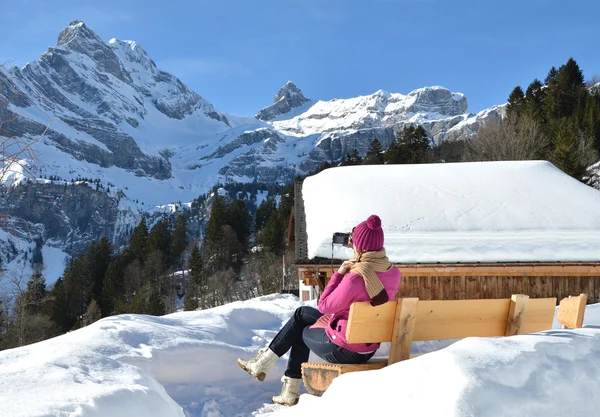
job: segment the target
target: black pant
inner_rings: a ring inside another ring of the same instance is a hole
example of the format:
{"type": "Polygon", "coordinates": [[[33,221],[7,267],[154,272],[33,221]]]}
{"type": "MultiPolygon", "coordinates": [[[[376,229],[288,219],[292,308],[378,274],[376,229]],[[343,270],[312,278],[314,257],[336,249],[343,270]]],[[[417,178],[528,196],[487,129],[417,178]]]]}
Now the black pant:
{"type": "Polygon", "coordinates": [[[316,309],[305,305],[296,309],[294,314],[274,338],[269,347],[272,351],[280,357],[291,349],[285,376],[298,379],[302,377],[301,370],[301,364],[309,360],[310,350],[323,359],[331,363],[344,363],[353,364],[366,363],[375,353],[362,354],[343,348],[332,343],[323,328],[309,328],[323,315],[316,309]]]}

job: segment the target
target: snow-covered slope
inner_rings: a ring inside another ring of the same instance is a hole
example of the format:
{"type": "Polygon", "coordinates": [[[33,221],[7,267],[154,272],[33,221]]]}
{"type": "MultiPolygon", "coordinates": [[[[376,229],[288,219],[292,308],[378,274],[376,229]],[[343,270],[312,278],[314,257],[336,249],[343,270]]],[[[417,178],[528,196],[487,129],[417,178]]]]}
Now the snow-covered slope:
{"type": "MultiPolygon", "coordinates": [[[[415,342],[412,351],[427,354],[380,370],[339,376],[321,399],[303,394],[297,407],[287,408],[271,404],[271,395],[279,392],[287,355],[280,359],[261,384],[237,367],[236,357],[249,358],[269,342],[301,303],[292,295],[271,295],[202,311],[178,313],[165,316],[123,315],[105,318],[89,326],[40,343],[0,352],[0,415],[9,417],[74,416],[117,417],[214,417],[264,415],[370,415],[395,413],[402,416],[414,410],[416,415],[497,417],[506,415],[553,416],[593,414],[600,404],[598,374],[600,359],[600,329],[591,325],[600,323],[598,305],[588,306],[583,330],[551,330],[534,335],[505,338],[470,338],[457,342],[415,342]],[[391,399],[387,401],[366,401],[373,397],[391,399]],[[390,402],[403,405],[400,409],[390,408],[390,402]]],[[[383,344],[376,356],[386,356],[390,345],[383,344]]],[[[311,354],[310,361],[322,361],[311,354]]]]}

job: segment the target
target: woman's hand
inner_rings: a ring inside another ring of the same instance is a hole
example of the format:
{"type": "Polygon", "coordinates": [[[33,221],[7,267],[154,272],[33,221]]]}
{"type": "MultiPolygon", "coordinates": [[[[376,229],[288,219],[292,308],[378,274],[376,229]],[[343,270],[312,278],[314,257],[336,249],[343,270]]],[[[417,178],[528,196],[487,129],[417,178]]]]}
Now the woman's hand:
{"type": "Polygon", "coordinates": [[[355,262],[356,261],[351,261],[347,260],[349,261],[344,261],[338,270],[338,273],[342,275],[345,275],[351,269],[355,262]]]}

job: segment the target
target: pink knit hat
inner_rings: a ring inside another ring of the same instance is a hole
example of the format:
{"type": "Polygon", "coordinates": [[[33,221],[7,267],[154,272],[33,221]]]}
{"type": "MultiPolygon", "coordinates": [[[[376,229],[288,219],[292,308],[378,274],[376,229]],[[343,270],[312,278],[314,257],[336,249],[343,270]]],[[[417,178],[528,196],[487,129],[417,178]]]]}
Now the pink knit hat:
{"type": "Polygon", "coordinates": [[[360,223],[353,229],[352,241],[356,249],[360,251],[378,251],[383,248],[384,242],[384,234],[381,225],[381,219],[376,215],[371,215],[367,220],[360,223]]]}

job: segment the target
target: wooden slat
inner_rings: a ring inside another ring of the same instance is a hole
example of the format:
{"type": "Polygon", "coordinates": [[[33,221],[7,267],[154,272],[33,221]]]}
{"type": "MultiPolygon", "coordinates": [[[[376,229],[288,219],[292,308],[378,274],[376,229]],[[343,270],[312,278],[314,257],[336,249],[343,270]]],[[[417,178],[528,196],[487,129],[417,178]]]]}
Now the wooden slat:
{"type": "Polygon", "coordinates": [[[420,301],[418,307],[416,329],[412,340],[432,340],[455,339],[473,336],[499,336],[504,335],[510,300],[506,299],[498,299],[496,300],[472,300],[420,301]]]}
{"type": "Polygon", "coordinates": [[[551,329],[554,318],[555,310],[557,303],[557,298],[539,298],[537,299],[529,298],[527,307],[527,311],[522,328],[523,332],[520,334],[528,334],[551,329]]]}
{"type": "Polygon", "coordinates": [[[431,287],[430,291],[431,295],[430,300],[436,300],[441,299],[440,288],[439,281],[440,281],[439,277],[435,276],[432,276],[431,279],[430,283],[431,287]]]}
{"type": "Polygon", "coordinates": [[[402,276],[401,277],[398,293],[398,296],[408,296],[409,289],[408,285],[407,278],[406,278],[402,276]]]}
{"type": "Polygon", "coordinates": [[[432,293],[431,289],[432,283],[432,279],[431,275],[426,277],[421,278],[421,284],[420,291],[418,295],[418,298],[422,300],[431,300],[432,298],[432,293]]]}
{"type": "Polygon", "coordinates": [[[568,328],[582,328],[587,300],[587,294],[581,294],[581,296],[564,298],[560,302],[559,310],[557,318],[557,322],[568,328]]]}
{"type": "Polygon", "coordinates": [[[544,277],[540,277],[542,286],[542,294],[547,297],[548,296],[555,296],[555,293],[552,292],[553,278],[554,277],[548,277],[542,276],[544,277]]]}
{"type": "Polygon", "coordinates": [[[419,295],[421,291],[421,282],[423,278],[424,277],[409,277],[409,279],[411,283],[412,289],[410,293],[410,297],[419,297],[419,295]]]}
{"type": "Polygon", "coordinates": [[[392,301],[376,307],[371,306],[368,302],[353,303],[350,309],[346,334],[347,343],[364,343],[387,342],[391,341],[396,310],[397,302],[392,301]]]}
{"type": "Polygon", "coordinates": [[[524,332],[524,325],[527,312],[529,297],[526,295],[521,294],[511,295],[509,311],[506,323],[506,327],[505,336],[511,336],[525,333],[524,332]]]}
{"type": "Polygon", "coordinates": [[[542,291],[542,281],[541,277],[531,277],[530,290],[531,291],[527,294],[530,294],[532,298],[540,298],[544,296],[543,292],[542,291]]]}
{"type": "Polygon", "coordinates": [[[442,279],[443,290],[444,296],[443,300],[455,300],[455,296],[454,277],[447,276],[443,276],[442,279]]]}
{"type": "MultiPolygon", "coordinates": [[[[593,294],[592,301],[593,303],[597,303],[600,302],[600,277],[591,277],[590,280],[590,284],[591,290],[593,294]]],[[[588,297],[588,302],[589,304],[590,300],[588,297]]]]}
{"type": "Polygon", "coordinates": [[[417,316],[417,310],[419,302],[419,298],[402,298],[397,301],[397,305],[391,341],[391,346],[388,360],[388,364],[393,364],[400,361],[409,359],[417,316]]]}

